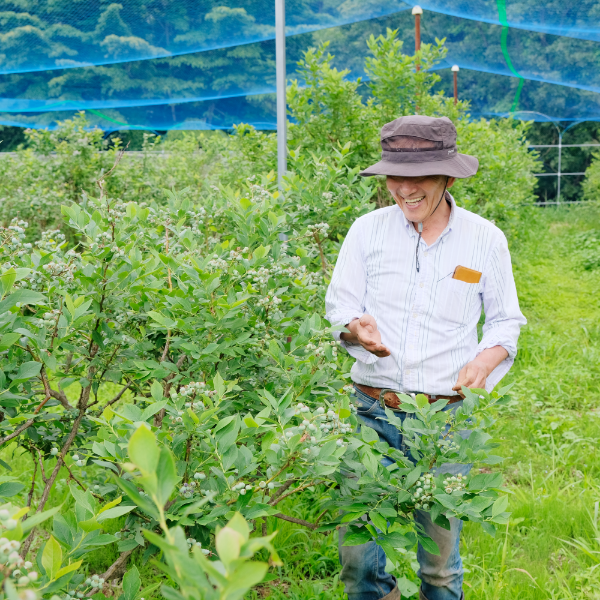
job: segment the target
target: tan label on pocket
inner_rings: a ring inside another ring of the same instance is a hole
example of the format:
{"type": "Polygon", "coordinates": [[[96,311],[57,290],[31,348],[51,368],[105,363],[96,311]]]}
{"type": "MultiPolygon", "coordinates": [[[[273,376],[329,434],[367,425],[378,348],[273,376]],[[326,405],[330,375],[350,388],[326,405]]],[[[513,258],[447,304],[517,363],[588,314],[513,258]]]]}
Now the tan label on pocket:
{"type": "Polygon", "coordinates": [[[457,266],[455,270],[453,275],[453,279],[459,280],[468,283],[479,283],[482,273],[478,271],[462,266],[457,266]]]}

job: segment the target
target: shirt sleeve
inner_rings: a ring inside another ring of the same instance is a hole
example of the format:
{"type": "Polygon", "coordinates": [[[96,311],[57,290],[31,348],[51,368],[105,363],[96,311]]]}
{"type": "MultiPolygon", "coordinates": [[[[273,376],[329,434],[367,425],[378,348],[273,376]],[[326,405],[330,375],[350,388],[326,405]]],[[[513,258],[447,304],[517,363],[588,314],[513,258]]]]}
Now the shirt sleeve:
{"type": "Polygon", "coordinates": [[[488,264],[484,270],[482,291],[485,316],[485,323],[483,327],[483,337],[477,348],[476,355],[480,354],[483,350],[497,346],[502,346],[508,353],[508,357],[487,377],[486,388],[490,392],[508,372],[513,364],[517,353],[517,346],[520,330],[527,322],[520,309],[513,275],[510,255],[506,239],[502,233],[501,238],[489,257],[488,264]]]}
{"type": "MultiPolygon", "coordinates": [[[[360,318],[365,312],[364,304],[366,295],[367,283],[367,276],[364,262],[362,256],[360,240],[360,221],[356,221],[351,227],[342,245],[326,295],[326,319],[334,326],[344,326],[356,318],[360,318]]],[[[348,343],[340,339],[341,332],[337,331],[332,334],[348,352],[353,357],[366,364],[372,364],[377,361],[378,357],[364,349],[361,345],[348,343]]]]}

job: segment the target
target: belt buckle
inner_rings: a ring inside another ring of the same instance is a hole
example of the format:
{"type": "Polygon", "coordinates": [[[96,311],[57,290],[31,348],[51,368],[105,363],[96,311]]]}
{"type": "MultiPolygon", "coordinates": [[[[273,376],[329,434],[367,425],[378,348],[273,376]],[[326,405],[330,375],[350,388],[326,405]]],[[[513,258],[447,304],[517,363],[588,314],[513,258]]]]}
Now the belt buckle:
{"type": "MultiPolygon", "coordinates": [[[[402,392],[389,388],[382,388],[379,395],[379,400],[381,407],[385,410],[386,405],[385,402],[385,394],[389,392],[391,392],[398,396],[404,392],[402,392]]],[[[414,399],[414,394],[411,394],[413,397],[414,399]]],[[[393,407],[389,407],[387,408],[391,408],[393,407]]]]}

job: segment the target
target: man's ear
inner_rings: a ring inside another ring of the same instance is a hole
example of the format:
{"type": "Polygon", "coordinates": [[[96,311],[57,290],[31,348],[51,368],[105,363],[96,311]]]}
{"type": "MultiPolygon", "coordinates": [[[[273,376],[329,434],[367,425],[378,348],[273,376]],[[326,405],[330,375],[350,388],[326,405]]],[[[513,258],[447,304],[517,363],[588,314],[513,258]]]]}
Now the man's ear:
{"type": "Polygon", "coordinates": [[[453,186],[456,180],[456,178],[455,177],[451,177],[449,178],[447,183],[446,188],[449,189],[453,186]]]}

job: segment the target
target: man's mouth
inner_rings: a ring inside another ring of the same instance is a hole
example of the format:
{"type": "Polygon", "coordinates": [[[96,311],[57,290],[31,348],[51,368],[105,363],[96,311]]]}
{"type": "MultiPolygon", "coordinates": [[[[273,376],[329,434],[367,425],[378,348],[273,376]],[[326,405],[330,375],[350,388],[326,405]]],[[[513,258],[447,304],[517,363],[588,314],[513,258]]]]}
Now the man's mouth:
{"type": "Polygon", "coordinates": [[[425,196],[421,196],[421,197],[409,199],[405,198],[403,199],[405,204],[410,208],[414,208],[420,204],[425,198],[425,196]]]}

